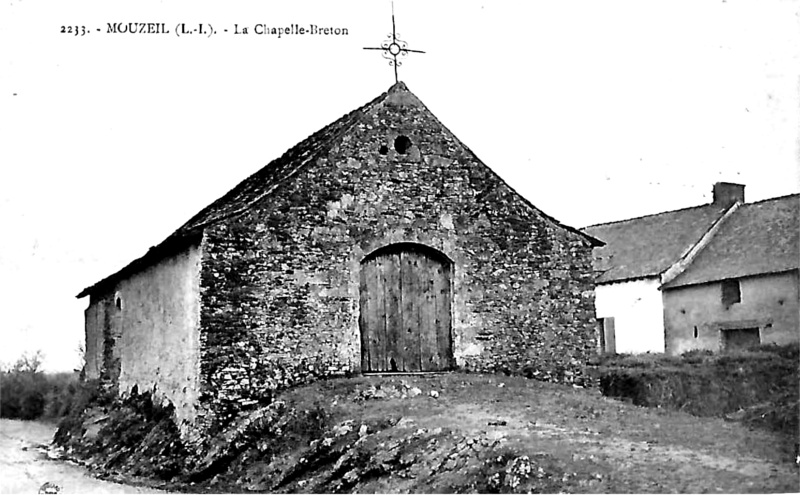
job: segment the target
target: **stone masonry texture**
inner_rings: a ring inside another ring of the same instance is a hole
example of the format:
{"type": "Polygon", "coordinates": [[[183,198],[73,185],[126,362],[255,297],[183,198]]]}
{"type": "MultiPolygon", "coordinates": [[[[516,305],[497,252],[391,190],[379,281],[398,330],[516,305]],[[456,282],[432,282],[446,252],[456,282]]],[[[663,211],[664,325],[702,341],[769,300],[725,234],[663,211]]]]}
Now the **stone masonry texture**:
{"type": "Polygon", "coordinates": [[[436,249],[453,261],[452,335],[457,368],[476,371],[517,372],[527,366],[533,376],[560,382],[582,382],[581,366],[596,349],[591,258],[592,240],[555,222],[520,197],[458,140],[401,83],[379,98],[348,117],[348,126],[342,131],[333,123],[332,136],[318,135],[308,139],[322,141],[302,167],[291,169],[284,180],[273,179],[274,189],[241,212],[205,228],[201,277],[201,397],[207,426],[226,421],[244,407],[267,402],[275,390],[324,377],[360,372],[359,269],[364,256],[392,243],[419,243],[436,249]],[[394,144],[401,135],[410,139],[410,148],[398,152],[394,144]]]}

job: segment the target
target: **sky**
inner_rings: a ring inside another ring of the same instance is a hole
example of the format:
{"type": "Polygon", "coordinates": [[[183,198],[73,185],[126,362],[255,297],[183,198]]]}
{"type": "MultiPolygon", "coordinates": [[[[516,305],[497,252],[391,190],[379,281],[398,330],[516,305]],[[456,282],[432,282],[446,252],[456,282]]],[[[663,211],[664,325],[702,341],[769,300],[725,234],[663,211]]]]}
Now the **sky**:
{"type": "MultiPolygon", "coordinates": [[[[11,0],[0,7],[0,241],[0,362],[11,363],[23,352],[43,351],[45,370],[68,370],[78,366],[86,300],[74,298],[82,289],[121,268],[166,237],[198,211],[307,136],[387,90],[394,82],[393,70],[379,52],[362,49],[380,45],[392,31],[390,1],[97,1],[11,0]],[[348,35],[257,35],[255,25],[345,28],[348,35]],[[163,22],[170,34],[108,34],[108,23],[163,22]],[[181,22],[188,31],[202,24],[207,34],[176,35],[181,22]],[[82,37],[60,32],[76,25],[82,37]]],[[[398,37],[423,54],[409,54],[398,69],[400,78],[461,141],[513,188],[546,213],[567,225],[578,227],[709,203],[714,181],[745,183],[747,202],[800,192],[800,2],[781,0],[651,0],[431,1],[395,0],[394,7],[398,37]]]]}

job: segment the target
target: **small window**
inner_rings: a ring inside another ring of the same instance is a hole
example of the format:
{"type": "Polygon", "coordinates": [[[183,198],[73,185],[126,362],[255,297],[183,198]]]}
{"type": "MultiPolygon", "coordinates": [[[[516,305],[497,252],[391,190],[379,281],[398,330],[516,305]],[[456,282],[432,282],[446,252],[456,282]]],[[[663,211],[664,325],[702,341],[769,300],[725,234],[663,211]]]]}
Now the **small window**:
{"type": "Polygon", "coordinates": [[[388,154],[389,148],[384,144],[379,147],[379,152],[381,155],[385,155],[388,154]]]}
{"type": "Polygon", "coordinates": [[[115,294],[114,303],[117,310],[121,310],[122,308],[122,301],[120,293],[117,293],[115,294]]]}
{"type": "Polygon", "coordinates": [[[738,280],[733,279],[731,280],[726,280],[722,281],[721,288],[722,288],[721,295],[722,304],[727,308],[736,303],[741,303],[741,295],[740,284],[738,280]]]}
{"type": "Polygon", "coordinates": [[[394,147],[397,152],[401,154],[406,154],[412,145],[410,138],[404,135],[400,135],[395,139],[394,143],[394,147]]]}
{"type": "Polygon", "coordinates": [[[694,326],[693,331],[693,336],[695,339],[698,338],[699,334],[698,327],[696,326],[694,326]]]}

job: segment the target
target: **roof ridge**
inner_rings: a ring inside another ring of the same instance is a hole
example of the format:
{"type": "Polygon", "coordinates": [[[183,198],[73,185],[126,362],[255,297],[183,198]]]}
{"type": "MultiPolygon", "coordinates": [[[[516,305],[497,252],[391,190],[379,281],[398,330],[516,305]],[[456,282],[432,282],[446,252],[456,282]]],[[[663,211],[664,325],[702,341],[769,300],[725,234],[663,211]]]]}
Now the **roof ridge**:
{"type": "MultiPolygon", "coordinates": [[[[581,230],[591,228],[615,224],[668,214],[681,212],[704,207],[714,206],[714,203],[707,203],[701,205],[686,207],[674,210],[670,210],[662,212],[650,214],[607,222],[602,222],[581,227],[581,230]]],[[[772,201],[787,199],[795,196],[800,198],[800,193],[792,193],[784,195],[751,202],[745,202],[741,203],[741,206],[750,206],[772,201]]]]}
{"type": "Polygon", "coordinates": [[[788,199],[794,197],[800,198],[800,193],[793,193],[784,195],[770,198],[766,198],[758,201],[750,202],[743,203],[742,206],[749,206],[761,204],[768,202],[788,199]]]}
{"type": "MultiPolygon", "coordinates": [[[[597,227],[616,224],[660,216],[675,213],[683,212],[691,210],[711,207],[715,206],[714,202],[705,204],[688,207],[656,213],[623,219],[589,225],[581,228],[581,230],[597,227]]],[[[717,204],[722,211],[727,209],[717,204]]]]}

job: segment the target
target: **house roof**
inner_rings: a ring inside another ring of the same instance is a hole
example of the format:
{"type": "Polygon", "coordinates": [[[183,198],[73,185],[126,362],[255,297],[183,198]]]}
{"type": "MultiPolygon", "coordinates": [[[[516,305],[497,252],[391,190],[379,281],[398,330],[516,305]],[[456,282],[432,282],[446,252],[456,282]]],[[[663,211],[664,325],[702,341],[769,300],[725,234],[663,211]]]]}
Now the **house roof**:
{"type": "MultiPolygon", "coordinates": [[[[127,275],[161,259],[177,247],[196,241],[206,227],[242,213],[275,190],[279,184],[290,178],[303,168],[327,153],[340,137],[360,123],[371,124],[367,116],[380,104],[411,105],[421,107],[435,118],[416,96],[411,93],[403,82],[397,82],[387,91],[363,106],[347,114],[305,139],[240,183],[227,193],[203,209],[161,243],[151,249],[142,257],[134,261],[119,271],[84,289],[76,296],[80,298],[105,288],[127,275]]],[[[603,242],[582,231],[562,224],[539,210],[523,197],[515,192],[528,206],[553,223],[582,237],[592,246],[600,246],[603,242]]],[[[471,150],[456,139],[479,163],[484,164],[471,150]]]]}
{"type": "Polygon", "coordinates": [[[800,268],[800,195],[794,194],[753,203],[743,204],[728,218],[722,223],[719,229],[709,242],[698,254],[685,271],[662,287],[666,289],[726,279],[792,270],[800,268]]]}
{"type": "Polygon", "coordinates": [[[711,204],[585,227],[581,230],[606,243],[604,247],[593,249],[595,271],[602,272],[596,279],[597,283],[608,283],[659,276],[689,251],[725,212],[727,208],[719,204],[711,204]]]}

